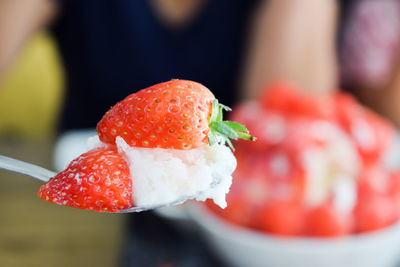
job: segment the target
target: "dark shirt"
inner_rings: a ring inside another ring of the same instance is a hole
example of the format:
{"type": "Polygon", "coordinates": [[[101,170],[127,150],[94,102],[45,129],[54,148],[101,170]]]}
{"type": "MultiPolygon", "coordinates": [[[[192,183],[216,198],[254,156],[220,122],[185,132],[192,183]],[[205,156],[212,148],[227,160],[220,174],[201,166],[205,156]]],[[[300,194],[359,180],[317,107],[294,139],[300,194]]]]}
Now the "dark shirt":
{"type": "Polygon", "coordinates": [[[69,0],[62,2],[61,13],[54,25],[53,30],[60,49],[67,76],[67,95],[61,125],[62,130],[77,128],[93,128],[102,116],[110,107],[130,94],[154,84],[175,78],[195,80],[206,85],[223,104],[232,105],[235,101],[238,74],[243,54],[246,36],[247,19],[256,1],[242,0],[208,0],[197,17],[184,28],[175,30],[164,26],[159,20],[148,1],[118,0],[69,0]]]}

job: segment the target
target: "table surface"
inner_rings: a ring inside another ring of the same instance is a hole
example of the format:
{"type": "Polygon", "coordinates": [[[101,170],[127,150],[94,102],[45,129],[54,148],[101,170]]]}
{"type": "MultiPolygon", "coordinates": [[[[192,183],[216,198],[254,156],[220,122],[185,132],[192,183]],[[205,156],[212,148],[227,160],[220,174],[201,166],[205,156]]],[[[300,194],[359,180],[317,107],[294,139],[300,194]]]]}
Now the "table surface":
{"type": "MultiPolygon", "coordinates": [[[[36,195],[41,183],[28,177],[0,170],[0,266],[56,266],[60,267],[67,266],[115,266],[118,258],[119,249],[126,215],[118,215],[102,214],[64,207],[60,207],[40,200],[36,195]]],[[[44,167],[51,168],[53,142],[21,142],[0,139],[0,154],[5,155],[37,164],[44,167]]]]}

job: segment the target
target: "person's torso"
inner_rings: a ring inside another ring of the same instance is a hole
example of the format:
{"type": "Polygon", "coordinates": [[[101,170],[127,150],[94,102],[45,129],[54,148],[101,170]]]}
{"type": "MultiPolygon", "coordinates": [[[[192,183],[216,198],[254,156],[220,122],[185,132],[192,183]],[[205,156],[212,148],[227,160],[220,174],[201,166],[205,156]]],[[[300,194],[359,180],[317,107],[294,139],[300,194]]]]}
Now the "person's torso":
{"type": "Polygon", "coordinates": [[[233,104],[236,95],[238,70],[242,59],[247,22],[247,17],[255,1],[231,0],[206,1],[196,17],[182,29],[174,30],[162,24],[148,1],[104,0],[67,0],[62,6],[61,16],[54,26],[54,32],[59,45],[66,69],[67,77],[67,100],[63,128],[72,128],[93,127],[109,107],[133,92],[159,82],[177,78],[194,80],[203,83],[212,90],[222,103],[233,104]]]}

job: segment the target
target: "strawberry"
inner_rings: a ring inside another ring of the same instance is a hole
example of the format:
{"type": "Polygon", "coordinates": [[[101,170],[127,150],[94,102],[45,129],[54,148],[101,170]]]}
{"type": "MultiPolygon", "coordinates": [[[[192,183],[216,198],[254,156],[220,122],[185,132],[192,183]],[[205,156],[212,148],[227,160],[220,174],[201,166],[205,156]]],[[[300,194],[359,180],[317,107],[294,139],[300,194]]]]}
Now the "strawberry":
{"type": "Polygon", "coordinates": [[[132,207],[132,181],[130,177],[129,167],[116,150],[105,148],[97,148],[81,155],[72,161],[66,169],[52,178],[44,185],[39,190],[38,194],[41,199],[60,205],[64,205],[76,208],[87,209],[102,212],[115,212],[132,207]]]}
{"type": "Polygon", "coordinates": [[[334,209],[333,205],[325,204],[313,208],[308,212],[307,219],[307,233],[312,236],[327,237],[336,237],[345,235],[349,233],[351,229],[352,224],[351,219],[349,215],[340,213],[334,209]]]}
{"type": "Polygon", "coordinates": [[[261,95],[260,98],[260,103],[263,108],[269,111],[275,111],[280,113],[289,117],[296,117],[301,116],[309,118],[330,120],[334,118],[335,105],[333,100],[329,95],[325,96],[326,95],[315,96],[306,94],[301,92],[294,86],[288,83],[276,82],[268,85],[261,95]]]}
{"type": "Polygon", "coordinates": [[[389,147],[393,145],[395,139],[396,131],[395,127],[391,122],[380,116],[371,110],[359,104],[355,98],[348,94],[344,93],[338,93],[335,97],[336,106],[337,110],[336,115],[338,123],[348,134],[355,144],[364,163],[368,164],[378,162],[389,147]]]}
{"type": "Polygon", "coordinates": [[[116,137],[120,136],[131,146],[153,148],[169,148],[185,150],[197,148],[205,144],[224,143],[231,145],[229,138],[235,139],[242,138],[254,141],[254,137],[250,136],[247,129],[238,123],[222,120],[222,111],[231,109],[217,102],[213,94],[204,86],[195,82],[183,80],[172,80],[164,83],[157,84],[130,95],[109,110],[97,125],[97,129],[100,140],[109,144],[115,144],[116,137]]]}
{"type": "Polygon", "coordinates": [[[388,226],[396,221],[397,213],[396,209],[397,209],[396,203],[392,201],[389,197],[385,196],[371,195],[371,196],[362,198],[356,205],[354,209],[355,221],[355,231],[356,233],[372,231],[380,229],[388,226]]]}
{"type": "Polygon", "coordinates": [[[235,225],[251,227],[253,226],[255,212],[255,208],[248,201],[243,195],[236,195],[233,197],[229,197],[230,193],[227,200],[228,206],[224,209],[222,209],[210,200],[206,201],[206,204],[209,209],[226,220],[235,225]]]}
{"type": "MultiPolygon", "coordinates": [[[[257,102],[247,102],[237,106],[230,117],[233,120],[243,124],[253,133],[257,136],[257,142],[248,143],[244,141],[242,146],[246,147],[250,149],[263,151],[279,144],[288,136],[287,125],[287,121],[283,114],[274,111],[270,112],[261,107],[257,102]]],[[[237,145],[241,144],[242,142],[238,142],[237,145]]]]}
{"type": "Polygon", "coordinates": [[[292,201],[282,200],[272,200],[266,204],[262,209],[259,214],[258,223],[259,228],[269,233],[278,235],[287,236],[294,236],[301,235],[304,227],[303,220],[303,210],[300,204],[292,201]]]}
{"type": "Polygon", "coordinates": [[[380,164],[375,164],[365,165],[357,181],[358,198],[366,198],[370,197],[374,195],[383,195],[387,193],[391,189],[395,189],[395,184],[392,188],[390,183],[391,181],[390,172],[380,164]]]}

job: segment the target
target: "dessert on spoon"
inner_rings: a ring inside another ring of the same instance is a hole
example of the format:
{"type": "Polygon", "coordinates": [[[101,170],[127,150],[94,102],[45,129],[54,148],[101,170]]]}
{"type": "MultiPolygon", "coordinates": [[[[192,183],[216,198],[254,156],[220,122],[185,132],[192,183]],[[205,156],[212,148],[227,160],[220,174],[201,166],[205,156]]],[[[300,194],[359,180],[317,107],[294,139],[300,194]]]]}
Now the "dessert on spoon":
{"type": "Polygon", "coordinates": [[[255,140],[244,126],[235,122],[223,120],[222,110],[231,111],[228,107],[221,105],[207,87],[195,82],[184,80],[172,80],[149,87],[130,95],[110,109],[97,124],[98,135],[88,139],[89,151],[74,159],[65,170],[54,176],[40,188],[38,195],[43,200],[60,205],[103,212],[122,212],[139,211],[167,205],[175,205],[190,199],[202,201],[210,198],[222,208],[226,207],[225,196],[229,191],[232,180],[232,174],[236,167],[236,160],[232,152],[233,147],[231,141],[240,138],[250,140],[255,140]]]}

